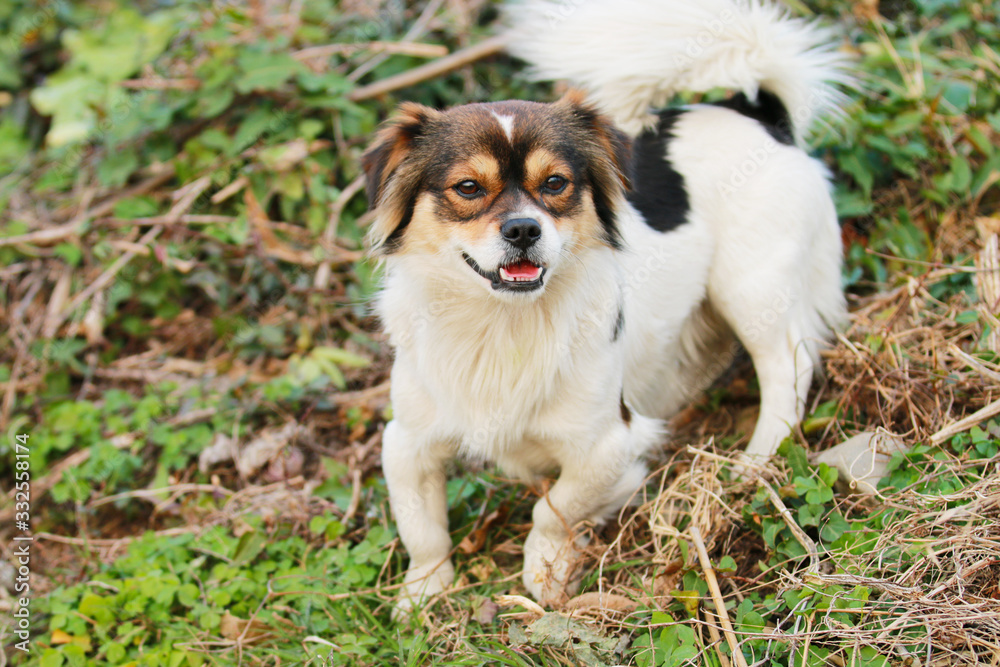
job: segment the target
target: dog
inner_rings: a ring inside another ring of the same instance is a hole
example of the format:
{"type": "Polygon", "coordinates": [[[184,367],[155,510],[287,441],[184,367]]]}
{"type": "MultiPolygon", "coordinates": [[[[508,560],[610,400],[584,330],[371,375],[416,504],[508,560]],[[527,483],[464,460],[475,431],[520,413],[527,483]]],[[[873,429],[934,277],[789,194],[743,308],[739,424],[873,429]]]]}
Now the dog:
{"type": "Polygon", "coordinates": [[[374,219],[367,237],[372,254],[385,264],[384,283],[374,305],[395,352],[391,394],[394,415],[383,433],[382,461],[395,520],[411,560],[397,610],[404,612],[447,587],[454,577],[446,502],[446,463],[457,456],[494,462],[508,474],[529,481],[558,470],[558,479],[532,509],[533,526],[524,545],[523,587],[542,604],[557,604],[579,586],[575,567],[580,525],[600,523],[622,508],[646,480],[645,454],[664,437],[663,421],[703,391],[726,367],[727,352],[737,340],[751,356],[760,384],[761,411],[745,454],[749,462],[767,459],[801,416],[821,346],[846,316],[840,281],[841,241],[827,170],[799,146],[812,124],[837,108],[848,74],[829,34],[770,5],[736,0],[583,0],[571,3],[530,0],[507,9],[509,51],[531,63],[535,77],[568,80],[579,89],[550,104],[516,101],[463,105],[443,112],[407,102],[379,132],[362,159],[374,219]],[[708,91],[716,87],[737,91],[726,101],[653,111],[681,91],[708,91]]]}

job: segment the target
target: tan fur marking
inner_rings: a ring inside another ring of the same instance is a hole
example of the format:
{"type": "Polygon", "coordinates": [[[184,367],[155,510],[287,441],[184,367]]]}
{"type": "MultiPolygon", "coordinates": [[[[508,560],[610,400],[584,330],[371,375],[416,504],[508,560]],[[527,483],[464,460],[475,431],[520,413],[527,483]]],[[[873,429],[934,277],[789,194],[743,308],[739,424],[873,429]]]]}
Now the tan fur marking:
{"type": "Polygon", "coordinates": [[[567,179],[568,183],[565,189],[557,195],[545,194],[544,197],[562,197],[570,194],[574,186],[571,180],[572,170],[569,165],[547,149],[541,148],[532,151],[525,160],[525,186],[530,192],[538,193],[549,177],[557,175],[567,179]]]}
{"type": "Polygon", "coordinates": [[[449,185],[454,185],[464,180],[474,180],[489,191],[494,193],[502,185],[500,179],[500,168],[496,158],[487,153],[479,153],[466,160],[459,162],[450,168],[448,179],[449,185]]]}
{"type": "Polygon", "coordinates": [[[569,233],[573,249],[586,248],[595,248],[603,245],[602,226],[596,211],[590,191],[586,190],[582,196],[582,209],[579,214],[573,217],[561,217],[553,219],[555,226],[563,233],[569,233]]]}
{"type": "Polygon", "coordinates": [[[492,216],[476,218],[466,223],[456,224],[440,220],[436,215],[434,197],[429,193],[425,193],[418,198],[407,233],[408,241],[402,252],[411,252],[436,254],[459,243],[469,247],[482,244],[498,233],[500,221],[492,216]]]}

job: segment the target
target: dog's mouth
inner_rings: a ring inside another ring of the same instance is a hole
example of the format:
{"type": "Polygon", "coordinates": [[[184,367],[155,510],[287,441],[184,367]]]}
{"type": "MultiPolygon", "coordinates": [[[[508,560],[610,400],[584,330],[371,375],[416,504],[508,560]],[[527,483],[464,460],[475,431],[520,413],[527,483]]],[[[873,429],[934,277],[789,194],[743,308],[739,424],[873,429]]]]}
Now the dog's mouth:
{"type": "Polygon", "coordinates": [[[467,254],[463,252],[463,258],[474,271],[482,277],[490,281],[492,289],[499,291],[533,291],[542,287],[546,269],[526,259],[502,265],[495,271],[485,271],[467,254]]]}

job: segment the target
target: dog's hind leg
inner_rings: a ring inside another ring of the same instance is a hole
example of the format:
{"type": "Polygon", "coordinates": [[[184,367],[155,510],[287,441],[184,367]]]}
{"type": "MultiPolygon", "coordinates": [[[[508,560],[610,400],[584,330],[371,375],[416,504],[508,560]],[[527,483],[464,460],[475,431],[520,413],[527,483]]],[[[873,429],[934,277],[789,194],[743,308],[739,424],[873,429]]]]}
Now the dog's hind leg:
{"type": "MultiPolygon", "coordinates": [[[[734,270],[731,264],[715,272],[708,291],[712,305],[733,331],[750,356],[757,374],[761,400],[759,417],[744,456],[752,462],[763,462],[775,453],[780,443],[802,418],[818,354],[818,347],[828,331],[817,302],[818,292],[810,283],[808,270],[803,270],[802,261],[786,248],[784,252],[774,252],[769,258],[764,250],[753,254],[757,261],[748,261],[734,270]]],[[[825,280],[839,289],[839,274],[834,273],[825,280]]]]}
{"type": "Polygon", "coordinates": [[[430,448],[414,449],[414,440],[396,420],[388,424],[383,435],[382,464],[388,487],[391,505],[401,539],[410,556],[410,565],[405,577],[405,585],[396,608],[396,615],[407,612],[425,598],[445,590],[454,578],[454,569],[450,559],[452,544],[448,528],[445,467],[448,457],[446,452],[437,452],[430,448]]]}
{"type": "Polygon", "coordinates": [[[779,331],[751,340],[743,340],[744,345],[752,358],[757,375],[761,398],[760,412],[752,437],[745,451],[745,457],[752,462],[763,462],[774,454],[782,440],[790,434],[792,428],[801,420],[814,371],[814,363],[806,341],[792,323],[779,331]]]}
{"type": "Polygon", "coordinates": [[[750,462],[763,462],[775,453],[780,443],[802,418],[822,341],[829,336],[830,325],[840,312],[843,299],[839,292],[839,273],[819,277],[819,284],[809,280],[810,275],[803,276],[790,267],[760,262],[758,271],[749,270],[740,276],[742,284],[736,287],[732,281],[723,289],[710,289],[713,305],[733,330],[750,356],[757,374],[761,400],[758,420],[744,455],[750,462]]]}
{"type": "MultiPolygon", "coordinates": [[[[763,162],[751,180],[721,200],[722,206],[713,221],[719,239],[708,284],[708,298],[751,356],[759,381],[761,404],[758,421],[745,454],[752,462],[768,459],[802,416],[821,345],[844,319],[845,303],[840,283],[841,249],[840,233],[823,166],[795,148],[776,144],[763,162]]],[[[767,146],[766,139],[758,138],[760,147],[767,146]]]]}

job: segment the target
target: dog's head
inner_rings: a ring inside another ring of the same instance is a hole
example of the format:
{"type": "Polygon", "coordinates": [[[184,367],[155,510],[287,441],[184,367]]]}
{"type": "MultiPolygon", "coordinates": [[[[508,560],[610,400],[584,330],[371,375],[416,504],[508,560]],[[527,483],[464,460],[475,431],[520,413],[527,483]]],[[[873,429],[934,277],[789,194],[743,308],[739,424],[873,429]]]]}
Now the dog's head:
{"type": "Polygon", "coordinates": [[[539,295],[547,277],[584,248],[602,246],[619,247],[620,238],[615,215],[622,205],[628,185],[629,140],[577,94],[570,94],[552,105],[518,101],[466,105],[442,112],[414,104],[402,104],[396,117],[383,128],[363,158],[370,204],[377,214],[369,232],[369,244],[376,255],[419,253],[433,256],[442,274],[462,273],[457,279],[476,281],[496,295],[539,295]]]}

